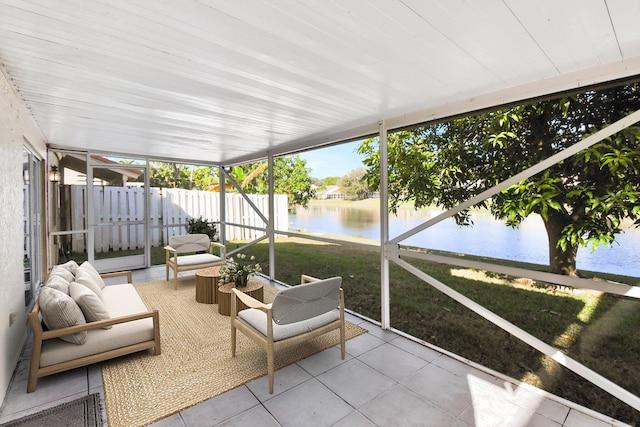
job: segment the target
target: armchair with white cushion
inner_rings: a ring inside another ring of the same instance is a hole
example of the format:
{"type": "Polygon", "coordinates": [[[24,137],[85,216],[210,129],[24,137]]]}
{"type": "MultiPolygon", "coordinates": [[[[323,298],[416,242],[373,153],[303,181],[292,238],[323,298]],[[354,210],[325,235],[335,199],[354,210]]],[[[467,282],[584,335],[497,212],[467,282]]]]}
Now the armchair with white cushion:
{"type": "Polygon", "coordinates": [[[345,331],[344,300],[341,277],[335,277],[322,280],[303,275],[301,280],[302,284],[288,288],[279,292],[271,304],[265,304],[235,289],[231,307],[231,349],[233,358],[236,353],[236,331],[239,331],[255,342],[266,351],[269,381],[269,392],[273,394],[274,382],[274,353],[278,350],[316,337],[335,329],[340,329],[341,358],[345,359],[345,331]],[[236,312],[236,302],[237,298],[250,308],[236,312]]]}
{"type": "Polygon", "coordinates": [[[169,270],[172,269],[174,273],[174,286],[177,290],[178,282],[178,271],[198,270],[210,267],[226,265],[226,246],[218,242],[212,242],[207,234],[187,234],[170,237],[169,244],[164,247],[166,254],[166,280],[169,281],[169,270]],[[211,250],[215,247],[219,248],[219,256],[213,254],[211,250]],[[197,253],[202,251],[206,253],[197,253]],[[195,254],[189,254],[195,252],[195,254]]]}

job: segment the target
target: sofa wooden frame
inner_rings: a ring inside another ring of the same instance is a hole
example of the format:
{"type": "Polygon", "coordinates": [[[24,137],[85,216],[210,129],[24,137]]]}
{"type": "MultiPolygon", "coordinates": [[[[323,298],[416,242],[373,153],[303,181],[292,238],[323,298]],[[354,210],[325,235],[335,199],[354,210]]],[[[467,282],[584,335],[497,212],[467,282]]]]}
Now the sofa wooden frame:
{"type": "MultiPolygon", "coordinates": [[[[159,320],[159,310],[153,310],[105,320],[97,321],[70,327],[44,331],[40,317],[40,308],[37,300],[32,310],[28,315],[28,320],[33,332],[33,342],[27,388],[28,393],[35,391],[38,378],[103,361],[144,350],[154,348],[154,355],[161,355],[159,320]],[[101,328],[106,326],[138,320],[151,317],[153,321],[154,339],[119,348],[40,368],[40,359],[43,341],[54,339],[66,335],[101,328]]],[[[118,272],[101,274],[103,278],[123,276],[127,276],[128,283],[132,283],[132,275],[131,271],[118,272]]]]}

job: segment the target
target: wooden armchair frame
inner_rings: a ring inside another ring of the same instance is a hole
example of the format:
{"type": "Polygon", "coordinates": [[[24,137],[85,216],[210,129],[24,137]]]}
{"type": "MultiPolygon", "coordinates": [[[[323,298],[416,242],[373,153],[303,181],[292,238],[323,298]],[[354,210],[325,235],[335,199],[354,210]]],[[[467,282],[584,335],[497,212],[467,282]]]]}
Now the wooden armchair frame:
{"type": "Polygon", "coordinates": [[[174,288],[177,289],[178,283],[178,272],[182,271],[197,270],[215,266],[221,266],[226,264],[226,246],[218,242],[211,242],[208,236],[203,234],[191,234],[185,235],[175,236],[171,238],[168,245],[164,247],[165,250],[166,280],[169,281],[169,270],[173,269],[174,288]],[[213,248],[219,248],[220,253],[219,260],[199,262],[189,262],[190,259],[194,260],[198,260],[199,255],[185,255],[188,253],[200,251],[206,251],[213,256],[213,248]],[[189,241],[176,244],[173,242],[186,239],[189,241]],[[183,261],[181,264],[179,258],[183,261]]]}
{"type": "MultiPolygon", "coordinates": [[[[339,309],[339,319],[291,337],[274,341],[274,328],[273,309],[271,304],[265,304],[233,288],[234,295],[232,299],[231,314],[231,346],[232,358],[236,353],[236,330],[240,331],[266,351],[268,369],[269,393],[273,394],[274,384],[274,360],[276,351],[311,339],[336,329],[340,329],[341,359],[345,359],[345,326],[343,289],[339,287],[339,306],[335,308],[339,309]],[[266,322],[267,334],[265,335],[237,315],[235,306],[238,298],[251,309],[256,309],[266,313],[266,322]]],[[[301,284],[318,282],[322,280],[310,276],[302,275],[301,284]]]]}

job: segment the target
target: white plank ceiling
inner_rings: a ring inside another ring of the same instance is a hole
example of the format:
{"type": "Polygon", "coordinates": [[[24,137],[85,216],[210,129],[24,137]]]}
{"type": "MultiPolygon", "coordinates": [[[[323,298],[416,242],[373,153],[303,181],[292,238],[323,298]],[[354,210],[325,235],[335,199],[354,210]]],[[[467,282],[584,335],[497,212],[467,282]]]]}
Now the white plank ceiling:
{"type": "Polygon", "coordinates": [[[375,132],[381,118],[398,127],[431,118],[571,88],[640,74],[640,3],[636,0],[332,0],[0,0],[0,68],[35,118],[50,145],[151,157],[227,164],[262,157],[268,152],[280,153],[375,132]]]}

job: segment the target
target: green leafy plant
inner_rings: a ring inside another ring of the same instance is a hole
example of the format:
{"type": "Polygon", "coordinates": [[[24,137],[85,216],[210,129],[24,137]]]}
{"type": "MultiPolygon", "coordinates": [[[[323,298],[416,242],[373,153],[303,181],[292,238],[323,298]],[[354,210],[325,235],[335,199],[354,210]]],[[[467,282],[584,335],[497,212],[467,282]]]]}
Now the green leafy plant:
{"type": "Polygon", "coordinates": [[[255,259],[255,256],[251,255],[247,262],[247,255],[240,253],[238,253],[235,260],[232,256],[229,261],[234,264],[221,266],[219,273],[224,283],[235,282],[237,286],[244,286],[248,283],[248,278],[262,271],[261,267],[259,263],[254,263],[255,259]]]}
{"type": "Polygon", "coordinates": [[[187,219],[186,227],[187,233],[192,234],[205,234],[209,237],[211,241],[218,241],[218,236],[217,229],[216,225],[206,220],[201,216],[197,218],[191,218],[187,219]]]}

